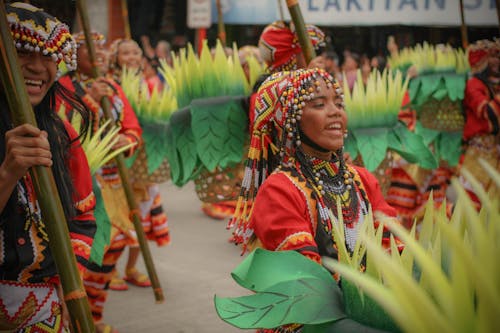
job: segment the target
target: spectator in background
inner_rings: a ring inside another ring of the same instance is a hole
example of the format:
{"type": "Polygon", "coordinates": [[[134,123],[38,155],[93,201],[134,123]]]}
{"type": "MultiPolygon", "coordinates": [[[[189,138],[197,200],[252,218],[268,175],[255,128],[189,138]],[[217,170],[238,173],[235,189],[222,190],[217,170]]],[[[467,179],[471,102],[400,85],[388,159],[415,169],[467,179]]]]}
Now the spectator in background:
{"type": "Polygon", "coordinates": [[[337,81],[341,81],[342,77],[339,66],[339,58],[336,52],[332,50],[329,50],[324,52],[325,62],[325,70],[333,76],[337,81]]]}
{"type": "Polygon", "coordinates": [[[387,63],[386,58],[380,55],[375,55],[377,56],[373,56],[370,61],[371,61],[371,65],[372,69],[374,68],[381,72],[386,68],[387,63]]]}
{"type": "Polygon", "coordinates": [[[360,58],[358,54],[353,52],[347,51],[344,55],[344,62],[342,63],[342,67],[343,77],[346,81],[350,90],[352,90],[357,76],[357,71],[360,66],[360,58]]]}

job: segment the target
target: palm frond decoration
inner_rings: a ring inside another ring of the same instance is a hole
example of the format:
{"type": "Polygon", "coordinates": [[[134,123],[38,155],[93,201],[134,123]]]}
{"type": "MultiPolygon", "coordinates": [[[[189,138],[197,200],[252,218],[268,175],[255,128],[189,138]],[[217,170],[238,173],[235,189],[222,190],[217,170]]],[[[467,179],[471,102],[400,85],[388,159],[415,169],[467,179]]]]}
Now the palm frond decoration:
{"type": "MultiPolygon", "coordinates": [[[[119,136],[120,127],[116,126],[111,126],[111,119],[100,125],[100,126],[95,133],[87,132],[84,138],[82,138],[81,144],[87,158],[91,174],[93,175],[99,169],[119,154],[132,148],[137,143],[132,143],[114,150],[113,148],[119,139],[118,134],[119,136]]],[[[70,121],[74,129],[79,133],[80,133],[82,117],[78,113],[74,113],[71,118],[70,121]]]]}
{"type": "Polygon", "coordinates": [[[412,109],[416,110],[418,121],[416,128],[416,133],[426,138],[432,138],[427,144],[431,144],[437,161],[444,160],[452,167],[457,165],[459,160],[462,132],[465,121],[462,110],[462,102],[464,95],[467,74],[470,69],[465,52],[462,48],[455,49],[448,45],[432,45],[424,43],[411,48],[404,49],[397,55],[388,59],[391,68],[407,68],[414,65],[419,75],[411,79],[409,86],[409,92],[412,109]]]}
{"type": "Polygon", "coordinates": [[[350,153],[351,157],[355,160],[360,154],[363,164],[369,171],[373,172],[381,165],[388,155],[388,151],[395,151],[412,163],[417,163],[425,168],[431,169],[437,167],[437,162],[421,137],[409,131],[406,126],[398,121],[398,113],[402,107],[403,99],[406,93],[409,82],[408,77],[404,78],[402,72],[398,70],[393,71],[386,69],[381,72],[374,70],[370,73],[366,85],[363,81],[360,69],[351,94],[346,80],[344,83],[344,96],[348,121],[349,136],[346,141],[345,149],[350,153]]]}
{"type": "Polygon", "coordinates": [[[181,49],[178,55],[173,57],[173,63],[171,67],[163,63],[160,70],[177,101],[178,110],[172,114],[169,123],[169,139],[168,143],[172,148],[168,150],[167,157],[169,161],[176,161],[171,166],[172,181],[177,185],[181,186],[193,179],[204,169],[211,171],[218,167],[225,168],[241,161],[244,153],[244,145],[248,135],[248,117],[244,102],[250,93],[253,84],[252,80],[256,80],[260,69],[256,64],[251,65],[251,80],[247,80],[239,59],[236,45],[233,45],[232,55],[226,55],[221,43],[217,41],[215,48],[211,51],[205,39],[200,55],[196,55],[190,43],[185,49],[181,49]]]}
{"type": "Polygon", "coordinates": [[[122,72],[121,80],[123,90],[135,113],[143,130],[143,138],[144,144],[137,152],[134,156],[127,160],[127,164],[133,174],[136,180],[159,183],[166,181],[170,178],[166,147],[168,122],[172,113],[177,109],[177,100],[171,87],[167,85],[162,89],[154,89],[150,92],[147,84],[140,73],[135,70],[129,70],[125,68],[122,72]]]}

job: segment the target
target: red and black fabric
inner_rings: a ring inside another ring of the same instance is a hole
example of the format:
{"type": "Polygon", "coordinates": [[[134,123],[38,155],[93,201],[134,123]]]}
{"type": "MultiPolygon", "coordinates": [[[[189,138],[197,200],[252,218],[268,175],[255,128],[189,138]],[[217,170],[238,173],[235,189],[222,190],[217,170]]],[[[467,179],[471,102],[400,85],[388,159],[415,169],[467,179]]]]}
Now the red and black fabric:
{"type": "MultiPolygon", "coordinates": [[[[45,231],[44,224],[53,222],[42,220],[40,210],[31,176],[27,174],[18,184],[18,207],[16,212],[3,212],[1,219],[2,231],[0,235],[0,242],[7,251],[0,251],[0,274],[3,280],[10,280],[25,283],[58,282],[56,267],[49,248],[49,241],[45,231]]],[[[86,157],[78,141],[72,144],[69,157],[67,162],[75,190],[73,199],[77,214],[68,224],[72,244],[80,271],[83,272],[88,263],[93,236],[96,230],[96,226],[93,212],[95,201],[90,174],[86,157]]],[[[71,139],[76,139],[76,134],[69,124],[65,125],[71,139]]]]}

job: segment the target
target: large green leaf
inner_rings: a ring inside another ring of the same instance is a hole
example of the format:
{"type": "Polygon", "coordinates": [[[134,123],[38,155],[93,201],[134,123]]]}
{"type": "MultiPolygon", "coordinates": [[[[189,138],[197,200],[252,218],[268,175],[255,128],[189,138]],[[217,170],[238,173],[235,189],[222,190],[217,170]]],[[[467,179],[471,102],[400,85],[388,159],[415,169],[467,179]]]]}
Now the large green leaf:
{"type": "Polygon", "coordinates": [[[349,317],[357,322],[374,328],[381,329],[392,332],[400,332],[398,327],[384,309],[368,295],[361,293],[356,285],[346,279],[342,279],[342,285],[343,297],[345,304],[345,309],[346,313],[349,317]]]}
{"type": "Polygon", "coordinates": [[[357,129],[351,131],[355,137],[358,145],[358,148],[362,157],[365,168],[371,171],[375,170],[385,158],[388,145],[388,135],[389,129],[385,128],[365,128],[363,129],[357,129]]]}
{"type": "Polygon", "coordinates": [[[264,291],[274,284],[307,276],[314,276],[326,282],[336,283],[330,273],[320,265],[314,262],[295,251],[270,251],[258,248],[251,253],[235,268],[231,274],[233,278],[238,284],[247,289],[254,291],[264,291]]]}
{"type": "Polygon", "coordinates": [[[231,110],[232,99],[227,95],[222,97],[218,97],[193,100],[190,105],[191,111],[191,126],[196,145],[196,151],[203,165],[209,170],[214,170],[219,164],[224,154],[225,147],[224,145],[229,135],[227,126],[229,113],[231,110]]]}
{"type": "Polygon", "coordinates": [[[329,272],[321,266],[300,254],[294,251],[280,251],[274,252],[261,249],[256,249],[244,259],[232,273],[233,279],[242,286],[257,293],[253,295],[234,298],[223,298],[215,297],[215,305],[218,315],[225,321],[239,328],[274,328],[286,324],[294,323],[305,324],[318,324],[345,318],[342,308],[342,298],[340,290],[329,272]]]}
{"type": "Polygon", "coordinates": [[[463,100],[464,96],[466,80],[466,74],[458,74],[454,73],[450,74],[444,76],[444,78],[449,97],[452,101],[463,100]]]}
{"type": "Polygon", "coordinates": [[[358,148],[356,138],[351,134],[353,133],[349,132],[348,136],[344,141],[344,151],[348,153],[353,161],[357,158],[359,151],[358,153],[358,148]]]}
{"type": "Polygon", "coordinates": [[[335,282],[326,282],[316,277],[307,276],[305,277],[281,282],[271,286],[265,290],[253,295],[234,298],[221,298],[215,297],[215,305],[219,316],[225,321],[239,328],[275,328],[282,325],[295,323],[310,324],[319,324],[345,318],[342,308],[341,292],[335,282]]]}
{"type": "Polygon", "coordinates": [[[97,228],[96,232],[93,239],[90,256],[89,260],[99,265],[102,265],[105,247],[109,245],[110,241],[111,229],[111,223],[108,215],[105,208],[104,203],[99,185],[98,185],[96,180],[93,176],[92,178],[93,191],[96,198],[96,204],[94,210],[94,214],[96,222],[97,228]]]}
{"type": "Polygon", "coordinates": [[[178,153],[179,158],[180,176],[175,183],[179,186],[183,185],[191,179],[193,171],[198,165],[199,162],[196,150],[196,144],[191,127],[191,118],[189,109],[184,108],[174,113],[171,118],[171,123],[170,123],[172,132],[175,139],[175,147],[178,153]]]}
{"type": "Polygon", "coordinates": [[[399,124],[388,134],[388,147],[398,153],[406,160],[411,163],[417,163],[422,167],[426,169],[433,169],[437,167],[438,163],[432,152],[424,142],[424,138],[408,130],[406,126],[399,124]]]}
{"type": "Polygon", "coordinates": [[[166,122],[156,121],[155,123],[143,121],[140,121],[143,132],[144,145],[146,153],[147,159],[148,173],[151,174],[159,167],[166,158],[167,154],[166,148],[167,144],[167,137],[166,126],[169,124],[166,122]]]}
{"type": "Polygon", "coordinates": [[[178,186],[180,186],[181,173],[182,173],[180,164],[179,157],[176,147],[176,143],[173,131],[169,123],[165,130],[166,134],[166,143],[165,152],[169,163],[170,171],[172,182],[178,186]]]}
{"type": "Polygon", "coordinates": [[[442,132],[436,142],[435,146],[437,145],[441,159],[446,161],[452,167],[457,166],[462,152],[462,132],[442,132]]]}
{"type": "Polygon", "coordinates": [[[415,133],[419,135],[423,138],[425,146],[426,145],[431,145],[436,139],[439,136],[440,132],[435,130],[424,127],[420,121],[417,121],[417,122],[415,126],[415,133]]]}
{"type": "Polygon", "coordinates": [[[219,163],[221,168],[224,168],[233,163],[238,163],[243,159],[244,153],[244,144],[249,140],[248,127],[248,115],[241,105],[241,97],[235,97],[233,100],[227,119],[227,127],[228,135],[224,144],[225,149],[223,151],[223,155],[219,163]]]}
{"type": "Polygon", "coordinates": [[[426,99],[439,89],[445,88],[445,84],[441,74],[431,74],[427,75],[421,75],[422,84],[421,91],[421,96],[426,99]]]}

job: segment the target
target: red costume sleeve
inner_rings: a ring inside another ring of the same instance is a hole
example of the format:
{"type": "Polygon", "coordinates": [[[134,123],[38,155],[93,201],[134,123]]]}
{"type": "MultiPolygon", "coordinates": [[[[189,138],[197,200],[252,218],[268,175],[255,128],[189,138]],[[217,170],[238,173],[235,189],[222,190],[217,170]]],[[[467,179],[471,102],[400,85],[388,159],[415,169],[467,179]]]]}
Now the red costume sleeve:
{"type": "Polygon", "coordinates": [[[491,96],[487,86],[480,79],[473,77],[467,81],[463,104],[464,103],[466,115],[466,122],[463,135],[464,139],[467,140],[476,135],[481,134],[489,134],[498,133],[500,113],[500,95],[491,96]]]}
{"type": "Polygon", "coordinates": [[[269,250],[295,250],[320,263],[320,258],[314,236],[313,226],[311,218],[313,213],[309,211],[305,194],[298,189],[287,176],[281,173],[277,173],[269,176],[259,190],[254,205],[250,225],[256,235],[264,247],[269,250]]]}
{"type": "MultiPolygon", "coordinates": [[[[68,223],[71,241],[79,268],[82,272],[88,264],[93,239],[96,229],[96,224],[94,216],[94,210],[96,202],[92,187],[92,181],[88,164],[85,154],[78,140],[75,140],[70,149],[68,164],[74,187],[74,200],[76,211],[76,216],[68,223]]],[[[75,139],[78,135],[69,123],[65,122],[66,129],[71,139],[75,139]]]]}

